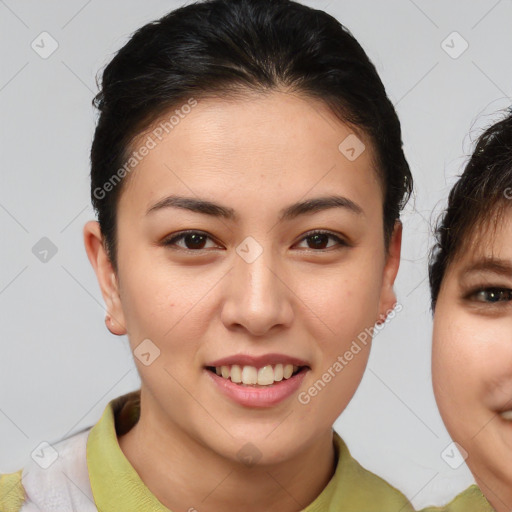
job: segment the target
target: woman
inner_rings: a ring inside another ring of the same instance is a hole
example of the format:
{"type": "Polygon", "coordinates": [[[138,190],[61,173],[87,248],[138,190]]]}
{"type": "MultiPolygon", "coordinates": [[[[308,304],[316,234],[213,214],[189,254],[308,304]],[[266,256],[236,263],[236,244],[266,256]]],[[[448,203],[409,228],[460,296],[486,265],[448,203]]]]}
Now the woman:
{"type": "Polygon", "coordinates": [[[412,179],[402,148],[400,124],[372,63],[350,33],[328,14],[285,0],[215,0],[186,6],[138,30],[106,68],[96,102],[100,115],[91,150],[91,198],[99,219],[84,226],[84,243],[107,306],[106,326],[116,335],[128,335],[142,383],[141,389],[111,401],[97,425],[41,451],[40,458],[17,473],[2,476],[0,500],[6,510],[196,511],[238,510],[263,511],[413,511],[403,494],[358,464],[332,426],[354,395],[365,369],[371,344],[367,334],[393,311],[396,300],[393,285],[399,266],[401,239],[400,212],[412,190],[412,179]]]}
{"type": "Polygon", "coordinates": [[[433,348],[433,380],[436,399],[445,424],[480,487],[497,512],[510,511],[512,507],[512,471],[509,463],[512,452],[512,346],[511,342],[512,312],[512,208],[512,114],[508,113],[505,117],[490,127],[480,136],[474,152],[460,178],[450,192],[448,206],[437,229],[437,244],[433,252],[430,267],[431,298],[434,315],[433,348]]]}

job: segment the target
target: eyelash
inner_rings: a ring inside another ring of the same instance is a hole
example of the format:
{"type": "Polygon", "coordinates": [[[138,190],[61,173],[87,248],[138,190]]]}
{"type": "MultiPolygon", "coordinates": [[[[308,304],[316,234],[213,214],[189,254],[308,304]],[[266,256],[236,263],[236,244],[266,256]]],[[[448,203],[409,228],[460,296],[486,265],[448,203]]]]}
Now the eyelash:
{"type": "Polygon", "coordinates": [[[471,301],[478,302],[492,306],[502,303],[502,305],[506,305],[506,303],[512,301],[512,289],[504,287],[498,286],[490,286],[486,287],[480,287],[472,291],[466,295],[466,299],[471,301]],[[499,298],[495,301],[485,300],[480,300],[476,298],[478,294],[484,294],[484,298],[487,293],[487,298],[490,293],[498,294],[499,298]],[[505,293],[506,297],[503,301],[502,297],[505,293]]]}
{"type": "MultiPolygon", "coordinates": [[[[189,230],[180,233],[164,241],[162,245],[175,249],[177,248],[172,247],[176,242],[183,239],[188,235],[194,234],[206,237],[212,239],[210,236],[203,232],[193,230],[189,230]]],[[[315,230],[306,234],[300,241],[301,242],[316,235],[326,235],[334,239],[338,242],[338,249],[344,247],[350,246],[347,242],[332,232],[319,230],[315,230]]],[[[176,250],[182,250],[188,252],[199,252],[206,251],[209,249],[190,249],[179,247],[176,250]]],[[[306,249],[310,252],[329,252],[333,247],[325,249],[306,249]]]]}

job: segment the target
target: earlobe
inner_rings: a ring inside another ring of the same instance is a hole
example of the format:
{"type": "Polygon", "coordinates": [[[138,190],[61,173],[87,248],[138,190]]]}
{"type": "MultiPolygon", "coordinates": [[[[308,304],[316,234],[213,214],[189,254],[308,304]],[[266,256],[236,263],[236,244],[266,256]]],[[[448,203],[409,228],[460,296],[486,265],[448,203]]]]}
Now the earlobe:
{"type": "Polygon", "coordinates": [[[126,334],[125,320],[117,284],[117,278],[114,270],[104,246],[103,238],[98,221],[88,221],[83,228],[84,243],[88,258],[96,274],[103,298],[107,307],[107,314],[105,320],[106,325],[110,332],[116,335],[121,335],[126,334]]]}
{"type": "Polygon", "coordinates": [[[394,289],[394,283],[399,269],[400,261],[402,238],[402,224],[400,220],[396,220],[394,228],[390,241],[384,269],[379,310],[379,317],[377,321],[379,325],[385,322],[388,315],[394,308],[397,302],[397,298],[394,289]]]}

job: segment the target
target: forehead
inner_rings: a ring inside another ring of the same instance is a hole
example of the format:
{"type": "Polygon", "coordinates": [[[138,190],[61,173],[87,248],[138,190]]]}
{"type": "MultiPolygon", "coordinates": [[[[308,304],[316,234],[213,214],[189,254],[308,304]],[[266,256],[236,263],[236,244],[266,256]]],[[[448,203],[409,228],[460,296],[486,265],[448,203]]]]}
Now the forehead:
{"type": "Polygon", "coordinates": [[[324,194],[336,186],[355,198],[370,194],[379,204],[382,200],[380,181],[375,166],[374,150],[367,136],[339,120],[321,101],[281,92],[265,94],[252,94],[236,99],[210,98],[198,99],[194,108],[181,110],[179,105],[168,112],[135,140],[131,147],[134,151],[151,141],[151,149],[131,173],[122,193],[120,203],[132,208],[138,203],[142,211],[154,203],[163,193],[177,191],[203,197],[212,197],[236,189],[238,197],[249,197],[250,192],[261,199],[265,197],[278,201],[285,195],[305,196],[310,191],[324,194]],[[168,121],[174,116],[172,128],[168,121]]]}
{"type": "MultiPolygon", "coordinates": [[[[470,230],[462,240],[456,255],[450,267],[460,275],[471,269],[480,271],[491,270],[493,266],[492,262],[512,262],[512,209],[508,204],[503,207],[497,207],[496,211],[484,221],[480,222],[470,230]]],[[[495,266],[497,271],[499,266],[495,266]]]]}

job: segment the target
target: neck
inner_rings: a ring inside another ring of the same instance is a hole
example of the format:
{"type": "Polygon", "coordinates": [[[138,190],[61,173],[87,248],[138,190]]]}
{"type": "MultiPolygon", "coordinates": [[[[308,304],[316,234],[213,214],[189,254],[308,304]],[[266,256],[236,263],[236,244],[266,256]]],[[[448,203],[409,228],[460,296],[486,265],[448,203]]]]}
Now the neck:
{"type": "MultiPolygon", "coordinates": [[[[243,509],[249,512],[297,512],[304,509],[320,494],[334,474],[336,464],[332,428],[326,431],[305,448],[299,451],[290,458],[275,464],[249,466],[217,453],[174,423],[160,421],[152,412],[151,407],[141,407],[141,414],[137,423],[125,434],[119,437],[119,446],[146,486],[164,506],[174,511],[182,510],[186,511],[209,512],[243,509]]],[[[145,397],[141,396],[141,403],[147,404],[145,397]]]]}

